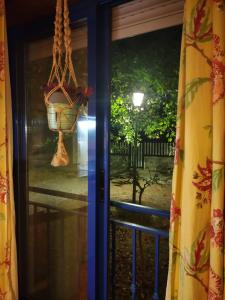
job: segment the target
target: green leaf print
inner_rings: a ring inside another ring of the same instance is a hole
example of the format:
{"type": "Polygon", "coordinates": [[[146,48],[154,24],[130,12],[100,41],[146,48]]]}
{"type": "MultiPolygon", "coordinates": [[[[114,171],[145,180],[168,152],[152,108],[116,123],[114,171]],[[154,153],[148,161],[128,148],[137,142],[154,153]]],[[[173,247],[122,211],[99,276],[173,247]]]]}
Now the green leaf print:
{"type": "Polygon", "coordinates": [[[205,83],[211,81],[211,79],[207,77],[197,77],[199,78],[194,78],[191,82],[187,83],[185,88],[185,92],[181,99],[184,103],[185,108],[187,109],[191,103],[192,103],[197,92],[200,86],[205,83]]]}
{"type": "Polygon", "coordinates": [[[213,171],[212,180],[212,187],[213,191],[215,191],[219,188],[221,181],[223,173],[223,168],[219,168],[221,169],[217,169],[213,171]]]}
{"type": "Polygon", "coordinates": [[[210,8],[206,5],[206,1],[204,0],[198,0],[192,10],[189,19],[190,21],[188,26],[189,30],[187,34],[188,39],[193,41],[203,43],[201,42],[206,42],[212,39],[212,24],[210,21],[210,8]]]}
{"type": "Polygon", "coordinates": [[[184,161],[184,150],[182,149],[180,149],[179,153],[181,161],[184,161]]]}
{"type": "Polygon", "coordinates": [[[196,239],[193,243],[191,247],[190,266],[189,266],[192,272],[196,273],[200,273],[205,271],[208,267],[209,257],[209,241],[208,232],[209,228],[207,225],[207,227],[200,231],[196,239]]]}

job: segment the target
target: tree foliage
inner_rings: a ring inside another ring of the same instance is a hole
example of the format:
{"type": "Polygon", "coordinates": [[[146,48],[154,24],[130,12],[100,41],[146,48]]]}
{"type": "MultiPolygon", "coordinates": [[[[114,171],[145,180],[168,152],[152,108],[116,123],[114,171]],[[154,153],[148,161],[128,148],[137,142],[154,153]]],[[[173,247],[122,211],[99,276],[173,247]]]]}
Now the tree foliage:
{"type": "Polygon", "coordinates": [[[134,121],[138,119],[138,124],[139,138],[166,139],[171,142],[175,136],[177,91],[179,66],[179,61],[181,37],[181,27],[175,27],[166,29],[127,39],[119,41],[113,43],[112,50],[112,83],[111,87],[112,91],[111,102],[111,132],[113,141],[120,139],[133,143],[134,133],[134,121]],[[143,106],[140,110],[133,108],[132,101],[132,94],[136,91],[143,91],[145,95],[143,106]]]}

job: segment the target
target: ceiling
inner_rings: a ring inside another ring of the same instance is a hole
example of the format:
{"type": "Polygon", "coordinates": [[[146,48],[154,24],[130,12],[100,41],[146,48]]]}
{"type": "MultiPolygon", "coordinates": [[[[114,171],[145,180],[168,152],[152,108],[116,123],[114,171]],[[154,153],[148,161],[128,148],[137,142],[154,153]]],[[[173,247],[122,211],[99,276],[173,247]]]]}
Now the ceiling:
{"type": "MultiPolygon", "coordinates": [[[[55,8],[56,0],[6,0],[7,22],[10,27],[12,26],[25,24],[30,23],[36,21],[41,18],[54,14],[55,10],[55,8]]],[[[78,0],[68,0],[70,5],[78,2],[78,0]]]]}

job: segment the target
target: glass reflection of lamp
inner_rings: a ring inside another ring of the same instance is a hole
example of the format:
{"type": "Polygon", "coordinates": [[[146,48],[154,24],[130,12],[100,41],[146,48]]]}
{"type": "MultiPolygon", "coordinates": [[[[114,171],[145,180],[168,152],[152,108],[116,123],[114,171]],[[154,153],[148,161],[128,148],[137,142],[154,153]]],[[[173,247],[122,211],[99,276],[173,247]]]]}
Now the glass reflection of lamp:
{"type": "MultiPolygon", "coordinates": [[[[136,194],[137,176],[137,151],[138,133],[137,121],[138,123],[137,116],[136,115],[134,123],[135,129],[134,127],[135,132],[134,139],[134,146],[133,165],[133,190],[132,199],[133,203],[136,203],[136,194]]],[[[140,107],[142,105],[144,97],[144,93],[140,92],[136,92],[134,93],[133,94],[132,100],[133,102],[133,106],[136,108],[140,107]]]]}
{"type": "Polygon", "coordinates": [[[96,122],[94,118],[89,117],[85,116],[81,116],[78,121],[77,124],[77,148],[75,151],[74,155],[77,155],[76,159],[77,167],[78,165],[79,176],[87,176],[88,174],[88,133],[94,130],[96,126],[96,122]]]}

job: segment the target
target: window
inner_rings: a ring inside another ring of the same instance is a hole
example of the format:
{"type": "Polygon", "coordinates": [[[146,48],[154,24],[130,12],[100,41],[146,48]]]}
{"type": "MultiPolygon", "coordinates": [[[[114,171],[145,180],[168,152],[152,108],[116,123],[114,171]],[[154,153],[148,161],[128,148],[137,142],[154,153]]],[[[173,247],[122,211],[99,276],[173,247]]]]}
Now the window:
{"type": "Polygon", "coordinates": [[[157,295],[160,299],[164,299],[165,295],[168,266],[168,232],[169,226],[168,213],[170,206],[176,120],[176,109],[180,51],[181,39],[182,1],[133,1],[117,7],[113,11],[112,41],[111,52],[112,57],[111,104],[110,159],[110,198],[111,202],[110,253],[110,298],[115,299],[130,299],[131,295],[139,299],[151,299],[153,295],[157,295]],[[132,96],[134,92],[144,92],[143,103],[141,107],[135,107],[132,102],[132,96]],[[162,231],[165,235],[157,235],[153,234],[154,229],[158,232],[162,231]],[[141,209],[136,209],[136,204],[141,205],[141,209]]]}
{"type": "MultiPolygon", "coordinates": [[[[28,44],[28,59],[26,68],[27,96],[27,127],[28,201],[27,205],[29,209],[28,216],[27,247],[27,282],[28,290],[26,291],[28,299],[85,299],[87,295],[87,204],[88,185],[87,175],[88,167],[87,160],[88,124],[85,112],[79,117],[76,130],[72,133],[64,133],[64,141],[70,160],[69,167],[54,167],[50,165],[57,146],[58,134],[49,130],[46,107],[44,101],[42,86],[47,83],[52,61],[51,53],[52,47],[52,40],[43,40],[28,44]]],[[[73,60],[75,65],[79,86],[87,86],[87,29],[85,24],[80,24],[73,32],[73,60]],[[74,43],[74,39],[80,42],[74,43]]]]}

